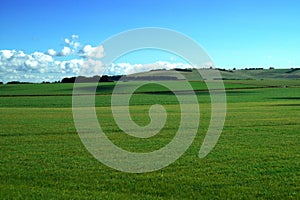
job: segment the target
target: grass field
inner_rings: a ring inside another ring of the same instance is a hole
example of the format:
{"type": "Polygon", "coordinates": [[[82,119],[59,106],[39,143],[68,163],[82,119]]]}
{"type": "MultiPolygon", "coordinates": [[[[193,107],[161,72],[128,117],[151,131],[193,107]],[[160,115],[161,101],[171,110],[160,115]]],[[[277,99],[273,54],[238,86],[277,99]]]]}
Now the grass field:
{"type": "MultiPolygon", "coordinates": [[[[298,80],[227,80],[225,84],[227,96],[227,113],[225,125],[221,137],[212,152],[203,159],[198,159],[198,153],[207,129],[210,117],[210,97],[203,82],[191,82],[196,92],[200,106],[201,118],[199,130],[194,142],[181,158],[167,167],[155,172],[136,174],[120,172],[101,164],[84,147],[75,129],[72,114],[72,84],[46,84],[0,85],[0,146],[1,150],[0,169],[0,199],[226,199],[299,199],[300,186],[300,121],[300,84],[298,80]]],[[[115,83],[102,83],[97,90],[96,103],[99,121],[110,139],[119,146],[127,150],[138,152],[148,152],[163,147],[172,139],[178,127],[180,112],[177,99],[162,87],[152,84],[141,87],[131,100],[131,112],[133,120],[142,125],[149,123],[148,111],[150,104],[163,103],[168,113],[167,123],[159,134],[147,140],[133,138],[123,134],[113,121],[110,106],[111,92],[115,83]]],[[[125,84],[136,84],[133,82],[126,82],[125,84]]],[[[90,87],[84,83],[82,87],[90,87]]]]}
{"type": "MultiPolygon", "coordinates": [[[[222,76],[223,79],[228,80],[267,80],[269,81],[274,80],[285,81],[289,79],[298,79],[299,81],[300,75],[300,70],[299,68],[296,68],[292,69],[267,69],[245,70],[221,70],[220,72],[222,76]]],[[[147,72],[143,72],[130,75],[131,76],[146,76],[161,75],[163,72],[163,75],[177,77],[179,78],[178,75],[175,70],[164,71],[158,70],[160,71],[153,71],[147,72]]],[[[200,80],[199,79],[199,75],[197,71],[198,70],[192,69],[194,70],[190,71],[180,72],[190,81],[200,80]]]]}

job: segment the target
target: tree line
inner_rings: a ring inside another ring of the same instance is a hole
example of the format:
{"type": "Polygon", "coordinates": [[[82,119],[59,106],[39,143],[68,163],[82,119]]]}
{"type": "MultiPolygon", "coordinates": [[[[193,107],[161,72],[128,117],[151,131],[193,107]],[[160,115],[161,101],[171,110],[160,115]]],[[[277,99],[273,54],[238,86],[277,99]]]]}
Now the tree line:
{"type": "MultiPolygon", "coordinates": [[[[75,81],[78,83],[82,83],[101,82],[110,82],[119,81],[121,78],[121,81],[143,81],[162,80],[176,80],[177,78],[178,77],[166,76],[132,76],[118,75],[110,76],[106,75],[100,76],[96,75],[92,77],[79,76],[75,77],[66,77],[59,81],[50,82],[46,81],[41,82],[44,84],[66,83],[75,83],[75,81]]],[[[32,82],[31,82],[12,81],[8,82],[5,84],[32,84],[32,82]]],[[[0,82],[0,84],[3,84],[3,82],[0,82]]]]}

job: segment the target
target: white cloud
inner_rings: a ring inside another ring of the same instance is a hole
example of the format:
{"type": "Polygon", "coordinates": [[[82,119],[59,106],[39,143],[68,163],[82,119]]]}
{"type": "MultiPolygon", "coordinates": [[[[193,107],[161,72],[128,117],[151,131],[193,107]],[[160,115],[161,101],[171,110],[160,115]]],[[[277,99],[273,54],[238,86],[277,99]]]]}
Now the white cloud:
{"type": "Polygon", "coordinates": [[[67,45],[68,43],[69,45],[70,41],[68,38],[64,38],[66,39],[64,40],[67,45]]]}
{"type": "Polygon", "coordinates": [[[53,49],[49,49],[47,52],[47,54],[51,56],[54,56],[58,53],[53,49]]]}
{"type": "MultiPolygon", "coordinates": [[[[54,60],[53,57],[45,53],[39,52],[35,52],[30,54],[26,54],[22,51],[10,50],[0,50],[0,82],[16,81],[28,81],[35,82],[50,81],[61,80],[65,76],[75,76],[79,73],[80,68],[83,64],[83,59],[74,59],[63,61],[54,60]]],[[[70,51],[65,50],[65,55],[70,51]]]]}
{"type": "Polygon", "coordinates": [[[13,56],[13,52],[9,50],[2,50],[1,53],[2,54],[1,57],[2,55],[5,59],[9,59],[13,56]]]}
{"type": "Polygon", "coordinates": [[[40,62],[41,63],[53,62],[53,58],[52,57],[41,52],[35,52],[29,56],[32,56],[33,58],[34,59],[40,62]]]}
{"type": "Polygon", "coordinates": [[[102,45],[101,46],[95,47],[90,50],[90,52],[88,52],[88,56],[89,58],[98,59],[102,58],[104,55],[104,49],[102,45]]]}
{"type": "Polygon", "coordinates": [[[35,60],[26,60],[24,63],[26,67],[33,68],[33,69],[37,68],[38,64],[39,63],[35,60]]]}
{"type": "Polygon", "coordinates": [[[73,40],[75,40],[79,38],[79,36],[74,34],[71,36],[73,40]]]}
{"type": "Polygon", "coordinates": [[[176,68],[184,69],[187,68],[191,68],[193,67],[189,64],[183,63],[172,63],[165,61],[158,61],[158,62],[146,64],[140,64],[120,63],[113,63],[109,69],[108,68],[107,73],[111,75],[116,74],[127,74],[125,75],[142,72],[159,69],[164,69],[168,70],[176,68]]]}
{"type": "Polygon", "coordinates": [[[172,63],[165,61],[159,61],[155,63],[144,64],[114,63],[108,67],[102,63],[100,58],[102,58],[104,54],[104,49],[102,45],[96,48],[86,44],[82,50],[82,53],[77,54],[78,58],[74,58],[69,60],[55,60],[57,54],[61,54],[61,56],[71,55],[71,49],[65,46],[60,53],[50,48],[46,53],[38,52],[34,52],[30,54],[26,54],[22,51],[12,50],[0,50],[0,81],[4,82],[16,80],[21,81],[27,81],[36,82],[60,80],[64,77],[69,76],[77,76],[78,74],[88,76],[107,74],[110,75],[129,74],[158,69],[188,68],[192,68],[189,64],[181,63],[172,63]],[[82,54],[89,55],[86,59],[80,58],[82,54]]]}
{"type": "Polygon", "coordinates": [[[53,49],[49,49],[46,53],[47,55],[52,56],[61,56],[59,57],[63,56],[67,56],[75,53],[74,50],[73,51],[70,47],[66,47],[66,46],[59,52],[57,52],[53,49]]]}
{"type": "Polygon", "coordinates": [[[104,51],[103,46],[98,47],[94,47],[89,44],[87,45],[86,45],[80,50],[79,51],[79,55],[82,57],[92,57],[97,58],[95,57],[99,58],[103,57],[104,53],[104,51]]]}
{"type": "Polygon", "coordinates": [[[100,60],[96,60],[92,59],[89,58],[88,60],[83,63],[82,64],[80,70],[79,75],[83,76],[87,76],[100,75],[104,74],[106,68],[100,60]]]}
{"type": "Polygon", "coordinates": [[[71,49],[68,47],[64,47],[61,51],[59,55],[64,56],[70,55],[71,53],[71,49]]]}
{"type": "Polygon", "coordinates": [[[82,59],[74,59],[67,61],[61,61],[63,62],[58,61],[54,63],[58,66],[59,66],[59,68],[61,72],[61,73],[68,74],[68,73],[71,74],[75,74],[77,75],[80,69],[84,62],[82,59]]]}
{"type": "Polygon", "coordinates": [[[95,48],[90,45],[85,45],[83,49],[83,53],[84,53],[88,54],[94,50],[94,49],[95,48]]]}
{"type": "Polygon", "coordinates": [[[81,50],[78,50],[81,45],[77,40],[80,37],[77,35],[72,34],[71,38],[65,38],[64,41],[64,46],[62,50],[58,52],[53,49],[48,49],[46,53],[47,55],[52,56],[58,56],[62,57],[63,56],[76,55],[81,50]]]}
{"type": "Polygon", "coordinates": [[[66,45],[72,49],[76,50],[81,46],[79,42],[76,40],[80,37],[79,36],[74,34],[70,37],[72,38],[65,38],[65,39],[64,41],[66,45]]]}

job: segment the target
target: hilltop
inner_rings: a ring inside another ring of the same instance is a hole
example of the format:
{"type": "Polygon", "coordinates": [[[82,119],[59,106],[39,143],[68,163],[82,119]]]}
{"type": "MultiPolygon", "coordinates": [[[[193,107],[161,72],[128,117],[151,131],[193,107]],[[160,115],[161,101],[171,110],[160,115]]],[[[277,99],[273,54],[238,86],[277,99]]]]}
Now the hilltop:
{"type": "MultiPolygon", "coordinates": [[[[202,70],[219,70],[222,76],[223,80],[260,80],[264,79],[269,80],[279,79],[283,80],[287,79],[291,80],[296,79],[300,79],[300,68],[282,69],[273,69],[251,68],[247,69],[248,68],[244,69],[235,70],[217,69],[199,69],[202,70]]],[[[180,73],[184,75],[188,80],[193,81],[199,80],[199,76],[196,69],[178,69],[166,70],[162,69],[160,70],[152,70],[147,72],[137,73],[126,76],[126,80],[133,80],[150,79],[156,77],[170,79],[180,79],[180,78],[177,72],[180,71],[180,73]]]]}

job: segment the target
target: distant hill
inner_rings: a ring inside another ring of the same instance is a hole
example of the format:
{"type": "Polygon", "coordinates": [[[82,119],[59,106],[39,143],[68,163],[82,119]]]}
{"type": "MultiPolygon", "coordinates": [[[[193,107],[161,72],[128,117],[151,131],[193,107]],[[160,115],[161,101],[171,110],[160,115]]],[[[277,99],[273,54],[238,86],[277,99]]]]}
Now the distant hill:
{"type": "MultiPolygon", "coordinates": [[[[254,68],[250,68],[251,69],[228,70],[223,69],[219,69],[223,79],[226,80],[260,80],[264,79],[269,80],[280,79],[284,80],[285,79],[300,79],[300,68],[288,69],[268,69],[254,68]]],[[[165,80],[178,79],[182,78],[178,75],[178,71],[185,76],[187,80],[194,81],[199,80],[199,76],[196,69],[188,69],[184,70],[174,69],[172,70],[154,70],[146,72],[132,74],[126,76],[126,80],[150,80],[156,78],[161,79],[165,78],[165,80]]],[[[217,70],[215,69],[199,69],[202,70],[217,70]]]]}
{"type": "MultiPolygon", "coordinates": [[[[163,69],[153,70],[146,72],[136,73],[128,75],[120,75],[108,76],[108,75],[88,77],[81,76],[77,77],[66,77],[59,81],[51,82],[54,83],[74,83],[75,81],[84,83],[93,82],[103,82],[126,81],[150,81],[154,80],[158,81],[167,80],[175,80],[186,79],[190,81],[196,81],[203,80],[196,69],[176,69],[167,70],[163,69]],[[183,77],[179,75],[185,76],[183,77]]],[[[219,70],[223,80],[300,80],[300,68],[282,69],[273,69],[251,68],[245,69],[232,70],[220,69],[199,69],[202,70],[219,70]]],[[[9,81],[5,84],[28,84],[32,82],[9,81]]],[[[42,83],[51,83],[45,81],[42,83]]],[[[4,83],[0,82],[0,85],[4,83]]]]}

